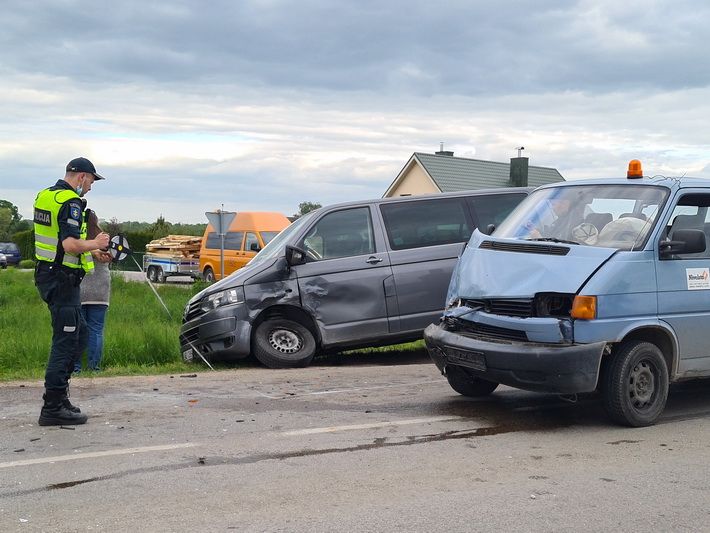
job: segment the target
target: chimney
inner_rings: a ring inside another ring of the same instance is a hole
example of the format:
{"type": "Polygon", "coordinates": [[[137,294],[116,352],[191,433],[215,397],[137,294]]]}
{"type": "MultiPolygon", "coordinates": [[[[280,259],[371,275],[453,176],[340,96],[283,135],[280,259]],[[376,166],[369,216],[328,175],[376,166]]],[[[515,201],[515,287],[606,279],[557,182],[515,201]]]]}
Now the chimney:
{"type": "Polygon", "coordinates": [[[515,187],[528,187],[528,162],[529,158],[525,157],[515,157],[510,159],[510,164],[509,185],[515,187]]]}
{"type": "Polygon", "coordinates": [[[436,154],[434,155],[447,156],[453,157],[454,153],[453,151],[444,151],[444,143],[440,141],[440,150],[434,153],[436,154]]]}

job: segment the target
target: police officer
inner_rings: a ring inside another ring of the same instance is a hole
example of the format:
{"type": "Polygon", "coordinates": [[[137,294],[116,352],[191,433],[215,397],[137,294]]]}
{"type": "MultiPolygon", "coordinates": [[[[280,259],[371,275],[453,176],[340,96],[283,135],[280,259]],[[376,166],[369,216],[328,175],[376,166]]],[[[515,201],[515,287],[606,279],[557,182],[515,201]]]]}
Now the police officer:
{"type": "Polygon", "coordinates": [[[87,327],[81,313],[80,302],[80,283],[85,273],[92,269],[91,250],[106,249],[109,243],[109,235],[101,232],[95,239],[87,240],[85,219],[83,211],[82,197],[90,190],[94,181],[104,179],[88,159],[81,157],[72,160],[67,164],[65,177],[52,186],[39,192],[34,204],[35,255],[37,262],[35,273],[35,283],[42,298],[47,304],[51,314],[53,334],[50,354],[46,369],[44,402],[39,419],[39,426],[55,425],[84,424],[88,417],[69,402],[68,383],[76,356],[85,350],[87,342],[87,327]]]}

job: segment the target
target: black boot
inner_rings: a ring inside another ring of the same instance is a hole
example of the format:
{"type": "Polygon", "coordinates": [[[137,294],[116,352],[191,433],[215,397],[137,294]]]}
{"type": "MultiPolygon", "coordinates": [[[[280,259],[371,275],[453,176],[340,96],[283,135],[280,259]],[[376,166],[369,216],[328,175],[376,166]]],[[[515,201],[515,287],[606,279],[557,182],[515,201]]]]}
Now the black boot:
{"type": "Polygon", "coordinates": [[[64,399],[66,396],[66,391],[48,391],[43,396],[44,402],[38,422],[39,426],[62,425],[76,425],[85,423],[88,417],[84,414],[74,412],[68,409],[64,403],[64,399]]]}
{"type": "Polygon", "coordinates": [[[62,398],[62,402],[63,406],[74,413],[81,413],[81,411],[79,407],[72,404],[69,399],[69,395],[68,388],[67,390],[62,398]]]}

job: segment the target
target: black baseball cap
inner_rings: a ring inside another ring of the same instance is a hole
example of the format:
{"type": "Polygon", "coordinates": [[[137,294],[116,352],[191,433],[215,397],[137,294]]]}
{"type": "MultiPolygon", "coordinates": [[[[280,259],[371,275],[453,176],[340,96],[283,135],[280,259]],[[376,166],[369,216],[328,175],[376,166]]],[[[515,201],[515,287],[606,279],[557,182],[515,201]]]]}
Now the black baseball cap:
{"type": "Polygon", "coordinates": [[[89,160],[83,157],[79,157],[72,160],[67,164],[66,171],[69,172],[79,172],[90,173],[94,175],[96,180],[106,179],[97,173],[93,163],[89,160]]]}

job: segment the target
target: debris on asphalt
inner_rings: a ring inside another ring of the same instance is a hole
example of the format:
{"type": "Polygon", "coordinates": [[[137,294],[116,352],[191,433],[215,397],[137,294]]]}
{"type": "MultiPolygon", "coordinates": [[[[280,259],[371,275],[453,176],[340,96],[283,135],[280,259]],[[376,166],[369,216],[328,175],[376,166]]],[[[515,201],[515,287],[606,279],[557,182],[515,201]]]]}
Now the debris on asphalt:
{"type": "Polygon", "coordinates": [[[192,399],[188,400],[189,405],[190,404],[194,404],[198,402],[200,400],[195,399],[192,399]]]}
{"type": "Polygon", "coordinates": [[[65,426],[59,426],[60,429],[70,430],[74,430],[76,429],[75,427],[65,426]]]}
{"type": "Polygon", "coordinates": [[[196,378],[197,376],[197,374],[188,374],[184,375],[180,375],[181,378],[196,378]]]}
{"type": "Polygon", "coordinates": [[[17,453],[20,452],[24,452],[25,450],[24,448],[21,448],[13,450],[13,452],[17,453]]]}
{"type": "Polygon", "coordinates": [[[198,463],[204,465],[206,461],[206,458],[204,457],[199,457],[198,459],[198,463]]]}
{"type": "Polygon", "coordinates": [[[243,419],[237,419],[236,422],[239,423],[245,422],[245,420],[243,419]]]}
{"type": "Polygon", "coordinates": [[[34,442],[40,440],[40,438],[38,437],[36,438],[34,438],[30,439],[30,442],[34,442]]]}
{"type": "Polygon", "coordinates": [[[160,389],[156,388],[153,388],[153,391],[157,391],[160,389]]]}

